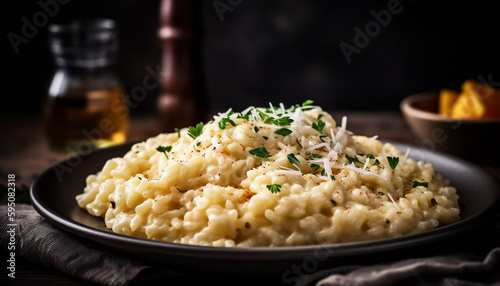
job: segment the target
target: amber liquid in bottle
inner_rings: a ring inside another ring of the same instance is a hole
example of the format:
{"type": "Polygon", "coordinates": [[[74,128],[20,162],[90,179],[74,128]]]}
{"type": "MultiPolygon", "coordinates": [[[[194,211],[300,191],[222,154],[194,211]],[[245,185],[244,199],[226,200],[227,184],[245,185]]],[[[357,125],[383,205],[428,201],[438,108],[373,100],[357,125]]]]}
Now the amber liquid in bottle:
{"type": "Polygon", "coordinates": [[[123,97],[123,90],[119,87],[112,90],[102,90],[88,91],[81,93],[73,92],[73,94],[69,93],[62,96],[49,96],[47,100],[45,115],[45,129],[52,148],[65,151],[74,152],[84,151],[89,148],[100,148],[122,143],[126,141],[129,126],[128,109],[126,102],[123,97]]]}
{"type": "Polygon", "coordinates": [[[49,88],[43,111],[45,132],[50,145],[54,149],[69,153],[85,154],[96,148],[105,147],[126,142],[129,123],[129,112],[127,102],[123,94],[123,89],[114,68],[118,47],[116,24],[110,19],[88,19],[86,20],[77,20],[64,24],[54,24],[49,26],[50,45],[57,68],[49,88]]]}

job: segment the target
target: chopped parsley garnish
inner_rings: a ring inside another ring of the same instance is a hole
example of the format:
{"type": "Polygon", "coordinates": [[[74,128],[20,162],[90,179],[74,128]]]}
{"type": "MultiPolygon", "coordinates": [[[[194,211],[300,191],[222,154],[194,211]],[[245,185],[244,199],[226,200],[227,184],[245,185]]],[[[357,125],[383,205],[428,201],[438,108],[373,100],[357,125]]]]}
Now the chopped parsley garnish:
{"type": "Polygon", "coordinates": [[[282,117],[274,120],[273,123],[277,125],[282,126],[290,125],[294,120],[287,116],[286,117],[282,117]]]}
{"type": "Polygon", "coordinates": [[[306,101],[302,103],[302,107],[304,107],[312,105],[314,102],[314,101],[309,99],[307,100],[306,101]]]}
{"type": "Polygon", "coordinates": [[[328,138],[326,137],[328,136],[321,134],[319,137],[322,142],[325,142],[324,138],[328,138]]]}
{"type": "Polygon", "coordinates": [[[255,127],[253,128],[256,133],[260,130],[259,129],[257,126],[253,126],[255,127]]]}
{"type": "Polygon", "coordinates": [[[293,153],[291,153],[287,155],[287,158],[289,162],[293,165],[299,165],[300,163],[300,162],[293,153]]]}
{"type": "Polygon", "coordinates": [[[315,102],[312,100],[306,100],[306,101],[301,104],[302,105],[296,104],[294,105],[289,108],[289,111],[293,113],[296,109],[300,108],[304,111],[310,110],[314,108],[311,105],[315,102]]]}
{"type": "Polygon", "coordinates": [[[419,186],[422,186],[427,188],[428,186],[428,182],[424,182],[414,181],[412,183],[412,187],[415,188],[419,186]]]}
{"type": "Polygon", "coordinates": [[[265,147],[260,147],[253,149],[249,151],[249,153],[260,158],[268,158],[273,156],[271,155],[270,155],[265,147]]]}
{"type": "Polygon", "coordinates": [[[281,190],[281,185],[277,184],[271,184],[266,186],[269,191],[274,194],[275,193],[279,193],[281,190]]]}
{"type": "Polygon", "coordinates": [[[352,157],[346,154],[345,155],[345,156],[351,165],[351,163],[361,163],[357,157],[357,156],[352,157]]]}
{"type": "Polygon", "coordinates": [[[166,157],[168,160],[169,158],[166,152],[170,152],[172,148],[172,146],[159,146],[155,149],[159,152],[163,153],[166,157]]]}
{"type": "Polygon", "coordinates": [[[269,138],[267,136],[263,136],[263,140],[264,139],[267,141],[269,138]]]}
{"type": "Polygon", "coordinates": [[[323,120],[318,120],[318,122],[316,123],[312,123],[312,128],[320,132],[321,134],[323,129],[325,126],[325,122],[321,121],[323,120]]]}
{"type": "Polygon", "coordinates": [[[276,129],[275,133],[281,135],[285,137],[286,136],[290,135],[293,131],[287,128],[281,128],[277,130],[276,129]]]}
{"type": "Polygon", "coordinates": [[[399,157],[391,157],[387,156],[387,159],[391,168],[392,168],[394,171],[399,162],[399,157]]]}
{"type": "Polygon", "coordinates": [[[385,194],[386,193],[380,192],[378,192],[379,195],[384,196],[385,194]]]}
{"type": "Polygon", "coordinates": [[[205,123],[201,122],[194,127],[190,126],[189,128],[188,126],[188,135],[194,139],[198,137],[203,131],[204,124],[205,123]]]}
{"type": "MultiPolygon", "coordinates": [[[[326,176],[327,174],[326,170],[324,169],[323,168],[320,172],[321,177],[322,176],[326,176]]],[[[336,179],[334,175],[330,175],[330,177],[332,180],[336,180],[336,179]]]]}
{"type": "Polygon", "coordinates": [[[236,125],[233,120],[232,121],[229,117],[225,117],[220,120],[218,124],[220,129],[225,129],[227,124],[228,123],[229,123],[233,126],[237,126],[236,125]]]}
{"type": "Polygon", "coordinates": [[[174,128],[174,130],[177,134],[180,139],[181,134],[180,133],[180,129],[178,128],[174,128]]]}
{"type": "Polygon", "coordinates": [[[365,156],[369,159],[375,159],[375,161],[373,165],[379,165],[380,163],[380,161],[379,160],[375,158],[373,154],[368,154],[365,156]]]}
{"type": "Polygon", "coordinates": [[[312,163],[314,164],[311,164],[310,166],[313,171],[317,171],[320,167],[320,165],[316,164],[312,163]]]}
{"type": "Polygon", "coordinates": [[[321,158],[324,156],[320,154],[310,154],[309,157],[312,158],[321,158]]]}
{"type": "Polygon", "coordinates": [[[273,112],[278,110],[281,109],[277,106],[272,106],[272,109],[268,107],[268,108],[265,109],[265,112],[268,113],[273,113],[273,112]]]}
{"type": "Polygon", "coordinates": [[[237,115],[237,119],[243,119],[248,121],[249,119],[250,113],[251,113],[250,111],[245,114],[239,114],[237,115]]]}
{"type": "Polygon", "coordinates": [[[267,122],[265,121],[268,120],[270,116],[266,114],[260,110],[259,109],[255,109],[261,118],[263,122],[267,122]]]}
{"type": "Polygon", "coordinates": [[[258,109],[256,109],[256,110],[264,123],[273,124],[280,126],[283,126],[290,125],[294,120],[287,116],[283,117],[275,118],[265,113],[258,109]]]}

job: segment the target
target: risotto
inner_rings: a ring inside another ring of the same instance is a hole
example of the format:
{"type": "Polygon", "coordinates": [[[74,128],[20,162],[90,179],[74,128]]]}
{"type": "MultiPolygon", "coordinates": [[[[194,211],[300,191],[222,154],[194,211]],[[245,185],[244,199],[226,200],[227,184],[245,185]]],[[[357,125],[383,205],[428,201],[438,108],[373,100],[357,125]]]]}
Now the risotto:
{"type": "Polygon", "coordinates": [[[381,142],[376,137],[356,136],[346,129],[347,119],[343,117],[339,125],[328,113],[306,100],[303,104],[285,108],[282,104],[265,108],[250,107],[241,112],[228,111],[214,116],[210,122],[155,136],[135,145],[123,157],[109,159],[98,173],[89,175],[83,192],[76,197],[78,204],[92,215],[103,217],[106,226],[116,233],[155,240],[184,244],[225,247],[290,246],[353,242],[396,237],[421,232],[458,221],[460,212],[456,190],[428,163],[414,160],[391,144],[381,142]]]}

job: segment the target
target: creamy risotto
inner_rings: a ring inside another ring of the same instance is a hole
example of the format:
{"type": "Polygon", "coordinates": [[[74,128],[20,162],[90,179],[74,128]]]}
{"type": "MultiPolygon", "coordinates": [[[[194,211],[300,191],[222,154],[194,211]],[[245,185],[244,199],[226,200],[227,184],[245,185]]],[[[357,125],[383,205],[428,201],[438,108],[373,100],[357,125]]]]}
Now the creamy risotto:
{"type": "Polygon", "coordinates": [[[390,144],[381,142],[375,137],[356,136],[346,129],[347,119],[343,118],[338,125],[329,113],[307,101],[302,104],[286,108],[282,105],[265,108],[250,107],[238,113],[231,110],[213,117],[213,121],[167,134],[162,134],[135,145],[121,158],[110,158],[99,173],[88,176],[84,192],[76,197],[78,204],[92,215],[103,217],[107,227],[119,234],[175,243],[225,247],[286,246],[352,242],[395,237],[425,231],[459,220],[458,194],[443,177],[436,172],[431,164],[410,159],[405,150],[400,151],[390,144]]]}

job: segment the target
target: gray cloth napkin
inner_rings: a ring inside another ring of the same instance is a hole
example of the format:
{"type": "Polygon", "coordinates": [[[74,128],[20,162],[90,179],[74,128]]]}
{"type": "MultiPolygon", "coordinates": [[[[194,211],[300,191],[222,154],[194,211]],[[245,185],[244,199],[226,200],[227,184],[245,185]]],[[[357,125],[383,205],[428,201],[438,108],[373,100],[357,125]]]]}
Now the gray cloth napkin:
{"type": "MultiPolygon", "coordinates": [[[[276,279],[254,277],[250,279],[238,277],[227,278],[228,276],[215,273],[211,276],[206,274],[189,275],[166,269],[160,269],[122,255],[96,243],[73,235],[57,228],[43,219],[30,205],[16,204],[14,222],[10,222],[7,206],[0,205],[0,228],[1,248],[5,250],[10,239],[10,231],[13,227],[15,233],[16,253],[29,261],[42,264],[83,280],[105,285],[124,285],[148,283],[152,284],[163,283],[189,285],[201,285],[214,282],[218,285],[235,285],[235,280],[237,285],[281,285],[281,276],[276,279]]],[[[440,285],[447,286],[470,285],[500,285],[500,248],[497,228],[492,235],[478,236],[473,241],[465,240],[463,249],[458,249],[456,254],[447,254],[368,265],[346,265],[319,271],[300,278],[295,286],[312,285],[324,286],[343,285],[440,285]],[[481,253],[466,250],[465,246],[478,245],[486,237],[490,242],[486,246],[488,250],[481,253]],[[490,247],[491,243],[496,247],[490,247]]]]}
{"type": "Polygon", "coordinates": [[[57,269],[74,277],[104,285],[125,285],[148,267],[133,260],[105,250],[104,248],[87,240],[81,239],[57,228],[44,220],[30,205],[16,204],[15,211],[9,213],[15,213],[14,221],[9,221],[8,209],[6,205],[0,206],[0,235],[2,243],[2,249],[7,249],[11,233],[15,234],[16,254],[31,262],[43,264],[48,267],[57,269]]]}
{"type": "Polygon", "coordinates": [[[416,259],[408,259],[393,263],[388,263],[362,267],[344,266],[338,267],[317,272],[301,279],[296,286],[314,284],[318,286],[326,286],[347,285],[351,286],[362,285],[442,285],[446,286],[473,285],[500,285],[500,247],[492,249],[485,257],[469,254],[454,254],[416,259]]]}

